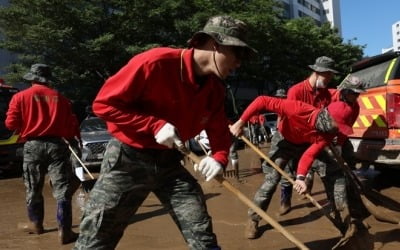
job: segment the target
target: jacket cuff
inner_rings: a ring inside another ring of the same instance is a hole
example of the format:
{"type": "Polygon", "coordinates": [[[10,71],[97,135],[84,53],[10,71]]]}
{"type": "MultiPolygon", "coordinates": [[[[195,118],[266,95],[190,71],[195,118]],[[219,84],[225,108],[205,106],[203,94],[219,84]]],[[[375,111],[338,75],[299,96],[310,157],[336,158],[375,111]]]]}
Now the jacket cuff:
{"type": "Polygon", "coordinates": [[[306,177],[303,175],[297,175],[296,178],[296,180],[306,181],[305,180],[306,177]]]}

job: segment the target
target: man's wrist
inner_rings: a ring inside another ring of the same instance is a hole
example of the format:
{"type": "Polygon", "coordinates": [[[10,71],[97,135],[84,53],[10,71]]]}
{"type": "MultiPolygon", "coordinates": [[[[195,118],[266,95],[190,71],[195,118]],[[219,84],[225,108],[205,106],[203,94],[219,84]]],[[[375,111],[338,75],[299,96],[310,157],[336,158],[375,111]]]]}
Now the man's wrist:
{"type": "Polygon", "coordinates": [[[296,180],[306,181],[305,180],[306,177],[303,175],[297,175],[296,178],[296,180]]]}

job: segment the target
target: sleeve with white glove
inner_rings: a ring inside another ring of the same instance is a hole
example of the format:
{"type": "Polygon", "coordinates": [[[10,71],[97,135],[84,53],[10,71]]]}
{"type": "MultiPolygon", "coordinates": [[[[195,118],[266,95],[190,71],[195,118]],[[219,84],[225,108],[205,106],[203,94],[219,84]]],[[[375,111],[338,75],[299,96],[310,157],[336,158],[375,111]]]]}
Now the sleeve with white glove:
{"type": "Polygon", "coordinates": [[[207,181],[208,181],[214,178],[217,174],[221,173],[223,168],[221,164],[213,158],[209,156],[207,156],[201,160],[199,164],[195,164],[194,166],[194,170],[197,172],[198,171],[203,175],[205,176],[206,180],[207,181]]]}
{"type": "Polygon", "coordinates": [[[174,144],[179,148],[183,147],[184,145],[179,136],[176,127],[169,123],[167,123],[156,133],[155,138],[156,142],[169,148],[173,148],[174,144]]]}

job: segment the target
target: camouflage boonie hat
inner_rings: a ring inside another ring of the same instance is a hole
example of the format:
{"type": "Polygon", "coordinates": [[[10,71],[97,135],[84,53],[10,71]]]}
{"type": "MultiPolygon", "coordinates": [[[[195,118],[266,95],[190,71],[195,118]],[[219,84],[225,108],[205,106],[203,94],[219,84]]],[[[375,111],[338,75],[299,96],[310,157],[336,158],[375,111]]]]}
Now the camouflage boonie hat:
{"type": "Polygon", "coordinates": [[[23,79],[30,81],[45,83],[51,83],[52,81],[52,74],[49,66],[45,64],[39,64],[41,63],[37,64],[33,64],[31,67],[30,72],[26,73],[23,77],[23,79]]]}
{"type": "Polygon", "coordinates": [[[349,75],[341,82],[341,84],[336,88],[340,90],[347,89],[348,89],[356,93],[362,93],[367,91],[364,88],[363,84],[359,78],[355,76],[349,75]]]}
{"type": "Polygon", "coordinates": [[[227,46],[238,46],[248,48],[249,52],[254,54],[258,51],[247,44],[247,25],[242,21],[234,18],[230,16],[214,16],[209,19],[206,24],[202,30],[194,34],[188,42],[190,46],[193,46],[197,39],[201,36],[205,34],[210,36],[219,44],[227,46]]]}
{"type": "Polygon", "coordinates": [[[313,71],[318,72],[331,72],[336,74],[339,73],[339,72],[332,68],[334,67],[335,62],[332,58],[325,56],[320,56],[322,57],[318,57],[315,62],[314,65],[308,65],[313,71]]]}
{"type": "Polygon", "coordinates": [[[287,96],[286,93],[285,89],[279,89],[275,92],[274,96],[277,97],[285,98],[287,96]]]}
{"type": "Polygon", "coordinates": [[[329,133],[333,134],[338,132],[338,127],[334,125],[335,123],[332,117],[329,113],[327,109],[328,108],[323,108],[318,114],[315,125],[316,130],[319,132],[325,133],[329,133]]]}

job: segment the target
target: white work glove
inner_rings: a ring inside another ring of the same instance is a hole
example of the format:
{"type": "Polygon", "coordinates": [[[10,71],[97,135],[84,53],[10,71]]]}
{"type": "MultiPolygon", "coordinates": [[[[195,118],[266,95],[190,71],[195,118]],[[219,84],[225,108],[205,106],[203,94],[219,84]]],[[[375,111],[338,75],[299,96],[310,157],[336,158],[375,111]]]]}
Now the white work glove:
{"type": "Polygon", "coordinates": [[[197,172],[198,171],[203,175],[205,176],[207,182],[208,181],[212,179],[218,174],[222,172],[222,168],[223,169],[221,164],[213,158],[209,156],[207,156],[201,160],[199,164],[195,164],[194,166],[194,170],[197,172]]]}
{"type": "Polygon", "coordinates": [[[172,124],[168,123],[166,123],[158,132],[155,136],[155,139],[157,143],[167,146],[169,148],[173,148],[174,144],[176,145],[178,149],[184,147],[184,145],[180,138],[179,138],[177,130],[172,124]]]}

